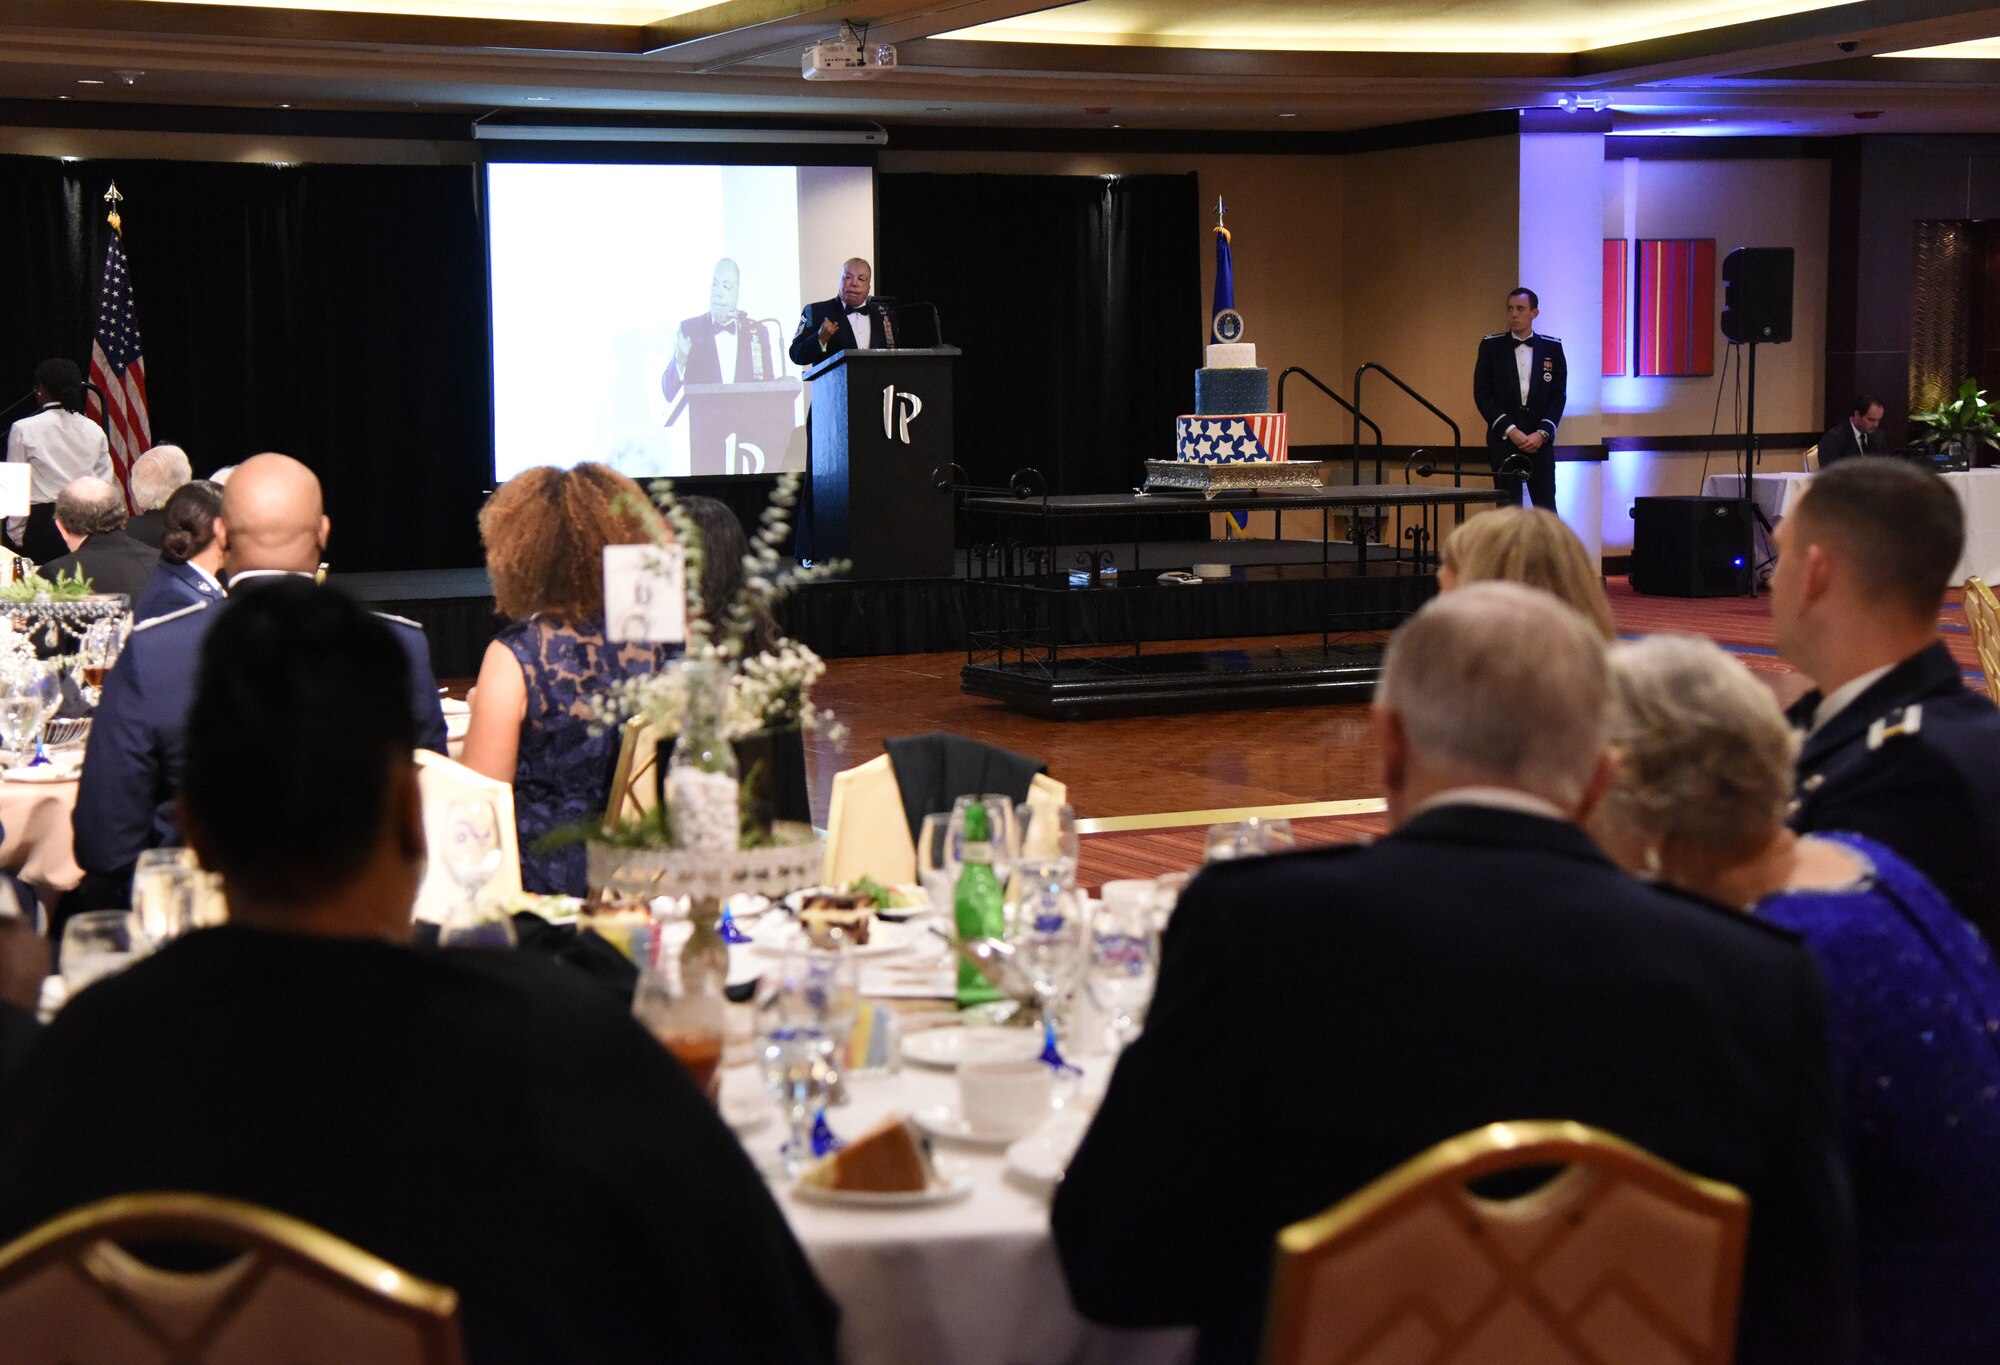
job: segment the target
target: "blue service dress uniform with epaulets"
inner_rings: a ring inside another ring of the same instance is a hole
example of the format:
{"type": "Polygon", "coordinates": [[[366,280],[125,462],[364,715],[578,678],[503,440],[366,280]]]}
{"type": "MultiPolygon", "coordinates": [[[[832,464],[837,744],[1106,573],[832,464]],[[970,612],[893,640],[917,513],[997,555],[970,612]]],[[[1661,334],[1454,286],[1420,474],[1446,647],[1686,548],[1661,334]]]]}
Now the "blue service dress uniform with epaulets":
{"type": "Polygon", "coordinates": [[[1485,439],[1496,476],[1496,486],[1517,502],[1524,483],[1534,506],[1556,511],[1554,442],[1566,403],[1567,367],[1561,339],[1533,332],[1525,341],[1501,331],[1483,338],[1478,346],[1473,387],[1475,404],[1486,424],[1485,439]],[[1546,443],[1532,454],[1520,451],[1504,434],[1510,425],[1526,435],[1542,432],[1546,443]],[[1521,346],[1529,349],[1528,381],[1524,398],[1516,352],[1521,346]],[[1526,459],[1530,471],[1524,475],[1499,473],[1505,463],[1526,459]]]}
{"type": "MultiPolygon", "coordinates": [[[[184,730],[195,695],[202,642],[228,603],[193,605],[136,626],[105,682],[88,741],[73,816],[74,847],[78,863],[87,875],[82,897],[86,905],[125,904],[131,871],[141,851],[182,842],[174,808],[185,769],[184,730]]],[[[411,701],[420,747],[446,752],[446,733],[425,635],[418,624],[381,613],[404,649],[410,666],[411,701]]],[[[232,583],[233,592],[254,591],[257,578],[232,583]]]]}
{"type": "MultiPolygon", "coordinates": [[[[1797,832],[1843,831],[1861,834],[1890,847],[1923,874],[1992,945],[2000,945],[2000,711],[1982,694],[1969,689],[1945,645],[1938,641],[1896,666],[1805,739],[1797,766],[1797,785],[1789,822],[1797,832]]],[[[1821,695],[1813,691],[1793,707],[1789,718],[1801,728],[1809,725],[1821,695]]]]}

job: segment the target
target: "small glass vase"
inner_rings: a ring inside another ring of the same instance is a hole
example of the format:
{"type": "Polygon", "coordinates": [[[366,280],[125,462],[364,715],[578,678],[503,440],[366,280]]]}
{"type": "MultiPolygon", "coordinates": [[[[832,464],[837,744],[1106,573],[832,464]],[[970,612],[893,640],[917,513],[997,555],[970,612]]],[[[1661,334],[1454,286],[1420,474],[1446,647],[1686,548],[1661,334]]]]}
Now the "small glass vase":
{"type": "Polygon", "coordinates": [[[741,828],[740,774],[736,754],[724,735],[724,716],[730,680],[729,670],[721,664],[704,661],[683,663],[685,709],[680,730],[668,760],[663,786],[673,829],[675,847],[704,854],[732,852],[739,847],[741,828]]]}

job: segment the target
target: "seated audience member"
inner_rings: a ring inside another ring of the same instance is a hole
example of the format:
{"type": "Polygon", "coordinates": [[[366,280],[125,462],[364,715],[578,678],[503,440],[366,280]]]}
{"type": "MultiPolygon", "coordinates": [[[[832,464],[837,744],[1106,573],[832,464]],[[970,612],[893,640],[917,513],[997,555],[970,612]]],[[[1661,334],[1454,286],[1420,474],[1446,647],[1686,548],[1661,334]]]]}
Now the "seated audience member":
{"type": "Polygon", "coordinates": [[[61,575],[73,575],[80,571],[97,593],[118,593],[136,601],[158,562],[160,552],[126,533],[127,512],[123,494],[113,485],[90,475],[67,484],[55,499],[55,526],[70,552],[41,566],[41,573],[52,580],[61,575]]]}
{"type": "MultiPolygon", "coordinates": [[[[203,643],[182,797],[189,840],[225,886],[231,924],[188,934],[68,1002],[0,1093],[0,1240],[81,1203],[134,1190],[187,1190],[252,1201],[299,1217],[457,1292],[470,1365],[663,1362],[832,1362],[836,1314],[745,1151],[671,1055],[590,982],[529,953],[417,950],[406,943],[426,854],[409,708],[407,655],[389,626],[333,590],[288,577],[220,610],[203,643]]],[[[231,485],[231,496],[254,476],[250,461],[231,485]]]]}
{"type": "Polygon", "coordinates": [[[141,622],[191,606],[220,600],[224,593],[219,578],[223,552],[213,529],[221,507],[222,489],[206,480],[186,483],[173,492],[162,511],[163,528],[159,562],[134,605],[134,621],[141,622]]]}
{"type": "Polygon", "coordinates": [[[161,444],[148,449],[133,462],[128,476],[132,499],[140,510],[128,520],[127,533],[155,549],[163,549],[165,507],[173,492],[192,481],[191,464],[184,451],[177,445],[161,444]]]}
{"type": "Polygon", "coordinates": [[[1438,579],[1441,592],[1472,581],[1513,581],[1547,591],[1585,615],[1607,641],[1617,637],[1599,566],[1593,563],[1585,546],[1555,513],[1539,508],[1505,507],[1473,516],[1452,531],[1444,540],[1438,579]]]}
{"type": "Polygon", "coordinates": [[[1950,487],[1930,472],[1896,459],[1857,456],[1815,476],[1802,501],[1775,529],[1779,558],[1770,589],[1778,651],[1817,685],[1790,710],[1790,720],[1804,732],[1791,825],[1797,831],[1837,830],[1860,834],[1887,846],[1916,868],[1994,944],[2000,944],[2000,714],[1986,696],[1968,688],[1939,631],[1938,616],[1965,537],[1961,507],[1950,487]]]}
{"type": "MultiPolygon", "coordinates": [[[[699,530],[702,543],[702,568],[700,586],[702,613],[719,640],[729,628],[729,613],[745,582],[744,558],[749,552],[748,540],[736,513],[719,500],[703,496],[682,496],[677,501],[699,530]]],[[[783,634],[767,611],[759,609],[747,629],[742,652],[750,656],[777,646],[783,634]]]]}
{"type": "Polygon", "coordinates": [[[2000,1017],[2000,971],[1982,938],[1919,873],[1886,847],[1852,834],[1795,835],[1783,823],[1797,743],[1769,690],[1720,649],[1703,640],[1662,636],[1612,649],[1611,739],[1621,758],[1619,778],[1590,823],[1600,845],[1627,867],[1801,933],[1815,953],[1827,984],[1832,1050],[1854,1196],[1863,1359],[1887,1365],[1968,1365],[1993,1359],[1996,1303],[2000,1300],[2000,1044],[1987,1023],[2000,1017]]]}
{"type": "MultiPolygon", "coordinates": [[[[251,594],[272,581],[316,572],[331,527],[323,514],[319,481],[307,467],[285,455],[262,454],[240,465],[214,525],[233,593],[220,604],[193,606],[136,626],[106,680],[87,745],[73,819],[75,854],[86,875],[81,901],[89,907],[125,906],[133,864],[144,849],[181,843],[174,807],[187,758],[184,733],[202,639],[242,594],[251,594]]],[[[385,617],[409,659],[409,701],[419,745],[441,752],[446,748],[444,724],[422,628],[400,618],[385,617]]]]}
{"type": "Polygon", "coordinates": [[[1375,843],[1210,865],[1189,885],[1170,923],[1145,1031],[1120,1058],[1105,1098],[1056,1196],[1052,1226],[1072,1297],[1086,1316],[1117,1325],[1197,1324],[1203,1365],[1257,1361],[1276,1231],[1324,1210],[1406,1159],[1449,1137],[1498,1120],[1561,1117],[1603,1127],[1690,1171],[1737,1185],[1753,1206],[1736,1359],[1744,1365],[1846,1361],[1852,1358],[1852,1226],[1830,1090],[1823,994],[1809,952],[1788,933],[1629,878],[1577,827],[1609,782],[1604,644],[1588,621],[1544,592],[1484,582],[1433,599],[1392,636],[1374,708],[1392,833],[1375,843]]]}
{"type": "Polygon", "coordinates": [[[461,758],[467,766],[514,787],[524,891],[582,896],[587,891],[584,847],[576,842],[543,853],[532,846],[546,834],[603,818],[622,736],[618,729],[600,727],[589,705],[622,679],[651,671],[673,656],[678,646],[612,643],[605,636],[602,551],[606,545],[648,542],[651,507],[635,482],[601,464],[585,463],[568,470],[537,466],[513,477],[491,496],[479,520],[497,608],[513,622],[486,648],[461,758]]]}

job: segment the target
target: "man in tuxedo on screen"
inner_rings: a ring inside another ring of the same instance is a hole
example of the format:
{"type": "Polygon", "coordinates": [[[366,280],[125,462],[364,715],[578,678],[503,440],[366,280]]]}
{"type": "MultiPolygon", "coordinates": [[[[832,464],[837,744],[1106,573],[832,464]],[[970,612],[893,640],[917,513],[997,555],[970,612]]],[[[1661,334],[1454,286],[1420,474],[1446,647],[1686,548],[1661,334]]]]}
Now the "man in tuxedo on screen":
{"type": "Polygon", "coordinates": [[[1540,311],[1536,292],[1519,286],[1507,296],[1508,330],[1483,337],[1478,350],[1474,380],[1474,401],[1486,425],[1486,438],[1498,488],[1517,502],[1524,483],[1535,506],[1555,511],[1554,440],[1566,400],[1567,367],[1561,339],[1534,333],[1533,324],[1540,311]]]}
{"type": "Polygon", "coordinates": [[[1856,400],[1848,417],[1830,429],[1821,437],[1817,447],[1819,467],[1824,470],[1845,458],[1859,454],[1886,454],[1885,445],[1878,429],[1884,414],[1884,405],[1876,399],[1865,395],[1856,400]]]}
{"type": "Polygon", "coordinates": [[[711,280],[710,305],[706,312],[679,323],[674,350],[661,382],[664,398],[675,404],[666,422],[671,425],[687,405],[681,391],[688,384],[744,383],[774,378],[770,340],[763,327],[738,308],[741,273],[735,260],[726,257],[717,260],[711,280]]]}
{"type": "Polygon", "coordinates": [[[893,324],[880,300],[871,295],[872,269],[868,261],[857,257],[844,261],[837,297],[808,305],[803,311],[799,326],[788,350],[791,360],[802,367],[810,367],[831,354],[848,349],[885,349],[894,347],[893,324]]]}

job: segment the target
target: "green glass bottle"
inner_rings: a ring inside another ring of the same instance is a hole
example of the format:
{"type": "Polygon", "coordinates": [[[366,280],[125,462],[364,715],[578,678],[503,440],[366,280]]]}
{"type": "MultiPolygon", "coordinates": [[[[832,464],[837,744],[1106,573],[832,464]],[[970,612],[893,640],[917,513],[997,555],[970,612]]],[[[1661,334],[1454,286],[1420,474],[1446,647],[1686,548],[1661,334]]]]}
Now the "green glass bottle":
{"type": "MultiPolygon", "coordinates": [[[[956,930],[961,940],[1006,937],[1002,889],[992,864],[988,813],[983,803],[974,801],[965,808],[961,868],[954,892],[954,917],[956,930]]],[[[956,999],[961,1008],[995,1001],[1003,998],[970,961],[959,960],[956,999]]]]}

